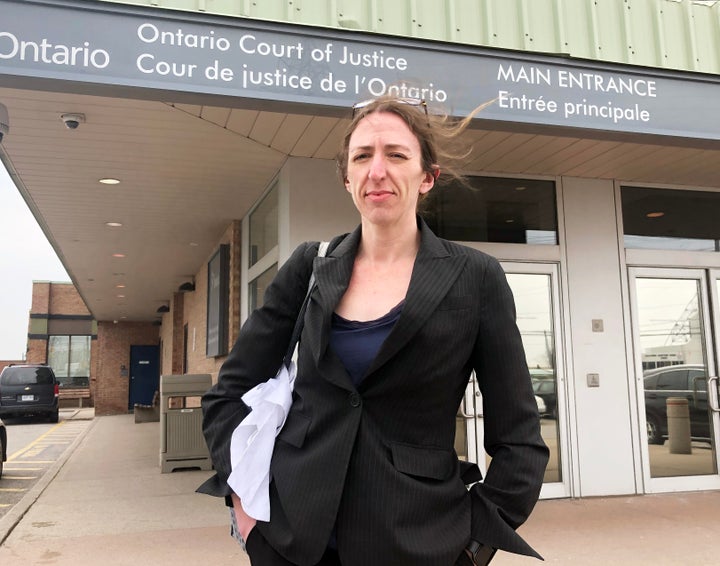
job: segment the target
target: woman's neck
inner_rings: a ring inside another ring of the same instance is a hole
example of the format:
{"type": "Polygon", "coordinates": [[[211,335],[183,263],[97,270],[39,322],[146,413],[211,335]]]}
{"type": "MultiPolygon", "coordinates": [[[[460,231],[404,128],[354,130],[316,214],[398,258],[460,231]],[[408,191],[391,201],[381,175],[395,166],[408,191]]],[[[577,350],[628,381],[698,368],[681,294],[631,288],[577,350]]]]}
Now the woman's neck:
{"type": "Polygon", "coordinates": [[[372,224],[363,220],[362,225],[362,234],[358,256],[373,262],[391,262],[416,257],[420,244],[420,232],[417,226],[416,220],[413,216],[411,225],[407,222],[401,224],[385,225],[372,224]]]}

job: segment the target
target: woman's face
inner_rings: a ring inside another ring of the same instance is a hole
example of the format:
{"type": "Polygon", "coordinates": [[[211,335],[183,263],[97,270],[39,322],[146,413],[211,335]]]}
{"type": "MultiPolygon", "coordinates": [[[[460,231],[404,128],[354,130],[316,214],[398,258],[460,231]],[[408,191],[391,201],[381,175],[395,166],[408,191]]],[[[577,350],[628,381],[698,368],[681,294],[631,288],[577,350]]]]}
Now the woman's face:
{"type": "Polygon", "coordinates": [[[434,183],[433,175],[422,170],[420,143],[401,117],[389,112],[375,112],[368,115],[359,122],[349,140],[347,174],[345,185],[364,221],[379,225],[389,225],[409,221],[414,225],[418,196],[431,190],[434,183]]]}

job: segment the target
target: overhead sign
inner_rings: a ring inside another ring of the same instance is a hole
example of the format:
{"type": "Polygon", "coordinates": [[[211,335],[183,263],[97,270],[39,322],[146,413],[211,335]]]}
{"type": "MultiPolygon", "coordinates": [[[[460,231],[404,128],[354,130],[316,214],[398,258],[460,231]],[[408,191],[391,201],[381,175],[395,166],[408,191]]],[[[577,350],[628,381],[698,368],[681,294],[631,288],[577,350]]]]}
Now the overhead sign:
{"type": "Polygon", "coordinates": [[[562,59],[406,39],[247,20],[104,3],[39,0],[0,0],[0,86],[3,76],[59,79],[88,84],[88,93],[94,84],[152,89],[166,92],[203,93],[223,96],[348,108],[357,101],[385,94],[425,99],[430,106],[462,117],[485,101],[496,101],[481,113],[481,118],[498,121],[715,140],[720,139],[720,82],[718,78],[605,65],[582,65],[562,59]]]}

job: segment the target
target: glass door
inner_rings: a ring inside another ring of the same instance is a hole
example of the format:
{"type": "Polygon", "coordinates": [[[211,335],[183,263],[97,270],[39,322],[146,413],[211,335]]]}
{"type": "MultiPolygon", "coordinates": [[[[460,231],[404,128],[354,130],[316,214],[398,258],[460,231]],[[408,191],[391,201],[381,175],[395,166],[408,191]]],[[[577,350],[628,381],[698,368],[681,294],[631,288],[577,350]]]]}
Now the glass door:
{"type": "MultiPolygon", "coordinates": [[[[552,264],[511,263],[502,263],[515,299],[518,326],[521,334],[541,419],[541,430],[543,438],[550,449],[550,461],[546,469],[542,497],[565,497],[570,496],[568,467],[567,438],[563,431],[566,417],[565,375],[560,330],[560,315],[557,266],[552,264]]],[[[482,398],[473,376],[469,383],[457,417],[456,450],[462,458],[477,462],[484,475],[490,461],[483,448],[483,415],[482,398]]]]}
{"type": "Polygon", "coordinates": [[[642,468],[646,492],[720,488],[720,481],[717,450],[718,426],[717,349],[720,277],[716,272],[699,269],[676,269],[630,268],[631,306],[635,351],[635,372],[642,443],[642,468]]]}

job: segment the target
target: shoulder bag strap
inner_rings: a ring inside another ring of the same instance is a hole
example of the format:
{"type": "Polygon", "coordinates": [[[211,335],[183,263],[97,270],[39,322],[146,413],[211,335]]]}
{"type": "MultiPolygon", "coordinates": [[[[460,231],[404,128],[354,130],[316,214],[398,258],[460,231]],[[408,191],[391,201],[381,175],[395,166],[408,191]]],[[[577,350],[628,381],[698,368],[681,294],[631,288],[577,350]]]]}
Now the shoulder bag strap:
{"type": "MultiPolygon", "coordinates": [[[[294,326],[293,332],[289,346],[283,361],[284,365],[289,368],[295,350],[300,338],[304,324],[304,318],[311,292],[315,285],[314,270],[310,277],[307,291],[305,297],[294,326]]],[[[317,257],[325,257],[330,243],[324,241],[319,244],[317,257]]]]}

